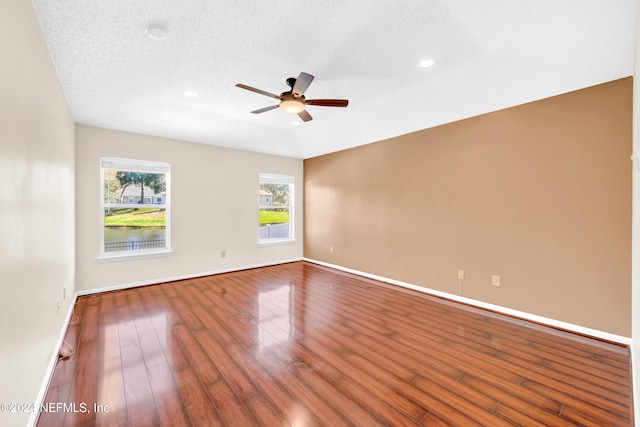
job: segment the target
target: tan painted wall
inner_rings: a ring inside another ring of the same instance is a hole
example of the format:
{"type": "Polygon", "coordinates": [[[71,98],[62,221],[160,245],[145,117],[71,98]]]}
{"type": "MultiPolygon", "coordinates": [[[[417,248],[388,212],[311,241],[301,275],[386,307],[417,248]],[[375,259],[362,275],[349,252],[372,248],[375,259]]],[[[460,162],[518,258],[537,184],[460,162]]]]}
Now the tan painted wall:
{"type": "Polygon", "coordinates": [[[79,125],[76,129],[77,150],[76,188],[77,204],[77,290],[87,290],[143,282],[153,282],[184,275],[190,275],[302,257],[303,246],[302,209],[303,160],[249,152],[79,125]],[[174,253],[168,257],[99,262],[100,236],[100,185],[99,160],[101,156],[120,157],[171,163],[171,243],[174,253]],[[295,229],[296,243],[258,246],[258,177],[261,172],[295,176],[295,229]],[[227,255],[221,259],[223,249],[227,255]]]}
{"type": "MultiPolygon", "coordinates": [[[[41,386],[74,292],[75,235],[74,218],[74,124],[31,2],[22,0],[0,1],[0,269],[0,402],[34,402],[41,386]],[[60,311],[55,306],[59,298],[61,303],[60,311]],[[63,287],[68,298],[63,300],[63,287]]],[[[0,426],[25,426],[31,413],[0,413],[0,426]]]]}
{"type": "Polygon", "coordinates": [[[630,165],[631,143],[632,79],[628,78],[587,89],[319,157],[305,160],[305,257],[326,262],[459,295],[458,269],[466,270],[462,296],[624,336],[631,334],[631,169],[630,165]],[[491,275],[501,275],[502,287],[491,287],[491,275]]]}

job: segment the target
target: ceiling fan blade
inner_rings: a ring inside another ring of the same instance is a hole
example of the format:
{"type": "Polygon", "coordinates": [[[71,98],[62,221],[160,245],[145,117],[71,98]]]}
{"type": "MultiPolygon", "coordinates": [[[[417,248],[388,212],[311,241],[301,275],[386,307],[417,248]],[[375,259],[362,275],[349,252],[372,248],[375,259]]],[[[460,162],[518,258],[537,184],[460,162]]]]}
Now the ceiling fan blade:
{"type": "Polygon", "coordinates": [[[297,113],[300,118],[305,122],[307,122],[313,119],[311,115],[305,110],[301,111],[302,112],[297,113]]]}
{"type": "Polygon", "coordinates": [[[294,97],[298,98],[303,95],[310,85],[314,78],[314,76],[307,73],[301,72],[296,81],[292,89],[292,93],[294,97]]]}
{"type": "Polygon", "coordinates": [[[249,86],[242,84],[239,83],[235,85],[237,87],[257,93],[274,98],[279,99],[280,99],[280,96],[249,86]]]}
{"type": "Polygon", "coordinates": [[[348,100],[342,99],[316,99],[314,100],[305,100],[306,105],[324,106],[333,107],[348,107],[348,100]]]}
{"type": "Polygon", "coordinates": [[[278,108],[278,105],[274,105],[272,106],[271,106],[263,108],[256,110],[250,112],[254,114],[259,114],[268,111],[278,108]]]}

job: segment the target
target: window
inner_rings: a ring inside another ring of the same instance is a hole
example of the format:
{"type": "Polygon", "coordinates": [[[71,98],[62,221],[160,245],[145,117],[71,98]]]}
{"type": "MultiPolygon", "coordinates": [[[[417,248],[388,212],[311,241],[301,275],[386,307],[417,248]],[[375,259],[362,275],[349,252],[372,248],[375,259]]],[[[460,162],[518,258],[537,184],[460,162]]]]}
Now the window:
{"type": "Polygon", "coordinates": [[[293,212],[294,178],[290,176],[270,174],[260,174],[259,179],[259,242],[264,243],[294,240],[293,225],[293,212]]]}
{"type": "Polygon", "coordinates": [[[116,158],[101,158],[101,212],[102,216],[101,239],[101,258],[114,258],[127,256],[169,252],[170,248],[169,194],[170,180],[170,164],[164,163],[116,158]]]}

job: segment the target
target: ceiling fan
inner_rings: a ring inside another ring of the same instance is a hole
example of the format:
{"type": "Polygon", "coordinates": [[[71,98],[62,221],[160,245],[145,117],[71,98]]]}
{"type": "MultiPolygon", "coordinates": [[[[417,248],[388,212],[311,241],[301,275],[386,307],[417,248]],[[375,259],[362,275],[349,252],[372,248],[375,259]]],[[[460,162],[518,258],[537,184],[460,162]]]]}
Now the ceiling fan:
{"type": "Polygon", "coordinates": [[[340,99],[323,99],[307,100],[304,95],[314,78],[314,76],[307,73],[301,72],[297,78],[287,78],[286,83],[292,89],[278,95],[245,85],[240,83],[236,84],[237,87],[254,92],[280,100],[279,104],[251,111],[251,113],[258,114],[278,108],[289,113],[297,113],[300,118],[305,122],[312,120],[312,116],[304,109],[306,105],[337,107],[346,107],[348,104],[348,100],[340,99]]]}

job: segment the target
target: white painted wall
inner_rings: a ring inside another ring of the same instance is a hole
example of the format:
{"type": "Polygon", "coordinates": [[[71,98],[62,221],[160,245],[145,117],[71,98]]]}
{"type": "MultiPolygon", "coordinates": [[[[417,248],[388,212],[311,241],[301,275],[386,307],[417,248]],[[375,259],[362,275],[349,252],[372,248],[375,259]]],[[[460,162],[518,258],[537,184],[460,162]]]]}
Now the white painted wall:
{"type": "MultiPolygon", "coordinates": [[[[75,235],[74,211],[74,124],[31,2],[27,0],[0,1],[0,291],[0,402],[18,403],[35,401],[50,363],[74,290],[75,235]],[[62,301],[62,288],[66,288],[66,300],[62,301]],[[61,299],[61,309],[56,308],[56,299],[61,299]]],[[[31,414],[0,412],[0,426],[18,426],[26,424],[31,414]]]]}
{"type": "Polygon", "coordinates": [[[156,282],[167,279],[247,266],[301,258],[303,249],[302,198],[303,162],[300,160],[156,137],[78,125],[76,129],[77,265],[77,290],[83,291],[130,284],[156,282]],[[171,163],[171,245],[174,253],[168,257],[102,262],[98,261],[100,246],[100,186],[99,157],[119,157],[171,163]],[[258,246],[258,177],[261,172],[295,176],[295,230],[296,242],[266,246],[258,246]],[[221,258],[221,251],[226,251],[226,258],[221,258]]]}

